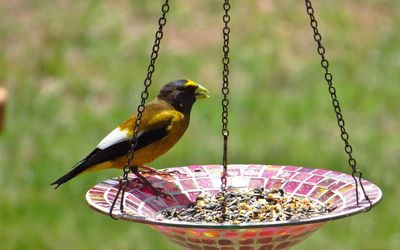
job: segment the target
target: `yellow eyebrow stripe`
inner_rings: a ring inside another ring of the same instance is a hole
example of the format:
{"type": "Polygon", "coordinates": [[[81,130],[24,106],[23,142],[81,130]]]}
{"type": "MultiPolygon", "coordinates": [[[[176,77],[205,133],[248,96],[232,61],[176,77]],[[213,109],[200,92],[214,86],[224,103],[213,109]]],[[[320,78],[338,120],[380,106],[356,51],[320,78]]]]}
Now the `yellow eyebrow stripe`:
{"type": "Polygon", "coordinates": [[[198,86],[198,84],[191,80],[187,80],[187,81],[184,85],[184,87],[193,87],[197,88],[198,86]]]}

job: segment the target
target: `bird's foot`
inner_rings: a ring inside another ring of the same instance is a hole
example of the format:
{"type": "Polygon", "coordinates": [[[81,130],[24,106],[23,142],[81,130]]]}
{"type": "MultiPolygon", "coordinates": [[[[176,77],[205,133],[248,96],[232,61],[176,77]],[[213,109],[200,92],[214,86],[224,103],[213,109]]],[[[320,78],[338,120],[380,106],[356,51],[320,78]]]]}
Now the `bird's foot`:
{"type": "Polygon", "coordinates": [[[168,199],[172,199],[172,197],[169,193],[168,195],[163,188],[154,187],[145,177],[141,175],[137,169],[136,170],[132,170],[132,172],[137,178],[136,180],[140,183],[145,187],[148,187],[155,195],[159,197],[168,199]]]}
{"type": "Polygon", "coordinates": [[[141,167],[140,173],[152,175],[165,176],[163,177],[178,175],[181,173],[177,170],[170,170],[172,171],[164,170],[158,170],[154,168],[147,166],[141,166],[140,169],[141,167]]]}

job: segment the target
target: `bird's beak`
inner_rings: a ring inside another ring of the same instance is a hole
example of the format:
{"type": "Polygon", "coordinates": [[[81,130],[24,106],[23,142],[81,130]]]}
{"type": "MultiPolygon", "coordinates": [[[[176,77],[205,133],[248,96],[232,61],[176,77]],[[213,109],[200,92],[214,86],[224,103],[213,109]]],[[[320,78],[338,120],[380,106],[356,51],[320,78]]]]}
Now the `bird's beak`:
{"type": "Polygon", "coordinates": [[[195,91],[196,100],[200,99],[204,99],[209,98],[209,94],[208,96],[209,91],[205,88],[199,84],[198,85],[198,86],[195,91]]]}

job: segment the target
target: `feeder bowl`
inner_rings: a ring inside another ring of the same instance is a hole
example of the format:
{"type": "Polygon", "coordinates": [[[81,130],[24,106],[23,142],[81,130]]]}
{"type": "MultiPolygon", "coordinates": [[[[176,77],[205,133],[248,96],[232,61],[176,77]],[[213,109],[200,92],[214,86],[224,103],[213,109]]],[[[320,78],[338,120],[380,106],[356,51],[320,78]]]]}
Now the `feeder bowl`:
{"type": "MultiPolygon", "coordinates": [[[[246,250],[288,249],[303,240],[329,220],[333,220],[353,215],[365,211],[369,208],[369,203],[359,191],[360,202],[358,207],[356,201],[356,187],[352,176],[343,173],[322,169],[315,169],[293,166],[261,165],[245,164],[243,165],[229,165],[227,186],[237,188],[254,188],[262,186],[268,189],[275,188],[283,188],[287,193],[300,196],[304,196],[321,204],[329,204],[329,207],[336,207],[332,212],[302,220],[258,223],[249,223],[237,224],[223,223],[219,224],[208,223],[181,222],[155,218],[157,212],[174,207],[178,208],[185,207],[194,200],[203,190],[215,193],[220,191],[222,165],[195,165],[183,167],[170,168],[166,170],[178,170],[179,174],[167,177],[147,176],[148,180],[156,187],[162,188],[172,197],[168,198],[155,197],[150,189],[132,180],[127,188],[124,200],[124,213],[120,214],[118,200],[113,212],[114,216],[124,220],[147,224],[152,228],[162,233],[173,242],[186,249],[221,250],[235,249],[246,250]]],[[[107,215],[118,190],[119,185],[118,178],[102,181],[90,189],[86,195],[87,201],[92,208],[107,215]]],[[[365,190],[374,206],[382,199],[382,191],[374,184],[362,179],[365,190]]]]}

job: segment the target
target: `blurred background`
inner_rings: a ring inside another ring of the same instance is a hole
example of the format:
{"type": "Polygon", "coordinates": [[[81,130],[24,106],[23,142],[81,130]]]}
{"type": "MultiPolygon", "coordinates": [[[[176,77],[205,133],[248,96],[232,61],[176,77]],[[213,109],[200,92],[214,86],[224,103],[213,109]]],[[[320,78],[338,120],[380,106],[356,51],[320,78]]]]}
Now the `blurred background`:
{"type": "MultiPolygon", "coordinates": [[[[177,247],[144,225],[113,220],[89,209],[84,197],[89,188],[102,180],[119,175],[121,171],[113,170],[80,176],[56,191],[48,185],[93,149],[104,136],[133,112],[138,104],[162,1],[124,0],[111,1],[25,0],[0,1],[0,87],[5,87],[9,93],[4,128],[0,135],[0,249],[118,249],[173,250],[177,247]]],[[[231,131],[229,150],[230,163],[255,163],[288,164],[350,172],[316,50],[303,1],[232,0],[231,62],[229,127],[231,131]]],[[[400,178],[400,123],[399,101],[400,43],[400,2],[393,0],[323,1],[314,1],[316,13],[350,138],[359,167],[367,179],[379,185],[385,196],[381,204],[368,213],[329,223],[294,249],[396,249],[400,244],[399,188],[396,181],[400,178]]],[[[220,163],[222,158],[222,139],[220,135],[220,107],[222,27],[222,1],[171,0],[171,7],[151,90],[151,100],[162,85],[173,79],[188,78],[199,82],[211,91],[212,98],[195,105],[190,126],[183,139],[169,152],[151,165],[160,168],[183,165],[220,163]]]]}

